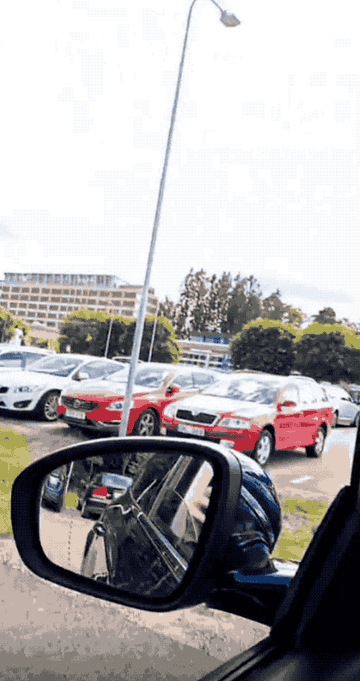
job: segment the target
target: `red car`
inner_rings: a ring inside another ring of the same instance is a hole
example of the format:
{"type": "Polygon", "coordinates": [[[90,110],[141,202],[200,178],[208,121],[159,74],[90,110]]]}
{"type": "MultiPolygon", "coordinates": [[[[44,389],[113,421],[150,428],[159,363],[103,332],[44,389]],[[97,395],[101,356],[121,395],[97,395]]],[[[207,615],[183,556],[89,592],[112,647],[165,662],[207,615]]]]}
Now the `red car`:
{"type": "MultiPolygon", "coordinates": [[[[128,434],[144,435],[159,435],[162,411],[169,403],[195,394],[214,383],[220,374],[215,370],[181,365],[151,363],[140,365],[137,370],[133,392],[133,402],[128,425],[128,434]]],[[[112,374],[108,381],[88,382],[88,388],[84,382],[80,388],[73,387],[62,392],[58,409],[60,417],[69,425],[88,430],[100,431],[113,435],[118,433],[125,398],[126,380],[123,372],[112,374]]]]}
{"type": "Polygon", "coordinates": [[[162,435],[199,437],[224,444],[238,451],[250,454],[259,464],[264,465],[275,449],[294,449],[305,446],[308,457],[320,457],[323,451],[326,436],[331,428],[333,417],[333,411],[324,389],[311,378],[296,376],[285,377],[258,373],[250,374],[233,375],[221,379],[198,395],[179,401],[166,407],[163,412],[161,431],[162,435]]]}

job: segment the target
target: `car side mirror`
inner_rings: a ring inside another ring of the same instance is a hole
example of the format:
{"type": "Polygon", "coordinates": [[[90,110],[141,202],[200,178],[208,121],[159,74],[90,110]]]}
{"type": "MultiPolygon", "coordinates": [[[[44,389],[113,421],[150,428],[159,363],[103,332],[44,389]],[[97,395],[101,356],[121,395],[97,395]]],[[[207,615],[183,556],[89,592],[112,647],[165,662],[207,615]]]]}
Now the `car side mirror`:
{"type": "Polygon", "coordinates": [[[83,371],[79,371],[73,376],[73,380],[81,381],[83,380],[87,380],[90,378],[89,374],[83,371]]]}
{"type": "Polygon", "coordinates": [[[245,455],[212,443],[204,444],[196,440],[158,437],[124,437],[99,440],[73,445],[33,462],[13,482],[11,504],[11,518],[15,541],[21,558],[27,567],[42,578],[71,589],[109,601],[150,611],[164,612],[202,603],[271,625],[298,566],[277,563],[274,570],[264,575],[228,571],[228,547],[237,522],[242,485],[246,488],[248,475],[252,486],[258,472],[259,485],[265,474],[263,469],[245,455]],[[66,477],[62,484],[45,485],[50,473],[66,465],[66,477]],[[85,478],[88,482],[84,491],[83,483],[85,478]]]}
{"type": "Polygon", "coordinates": [[[295,407],[298,405],[293,401],[285,401],[282,405],[282,406],[289,407],[295,407]]]}
{"type": "Polygon", "coordinates": [[[169,396],[180,392],[180,388],[178,386],[172,385],[173,386],[169,386],[166,390],[166,395],[169,396]]]}

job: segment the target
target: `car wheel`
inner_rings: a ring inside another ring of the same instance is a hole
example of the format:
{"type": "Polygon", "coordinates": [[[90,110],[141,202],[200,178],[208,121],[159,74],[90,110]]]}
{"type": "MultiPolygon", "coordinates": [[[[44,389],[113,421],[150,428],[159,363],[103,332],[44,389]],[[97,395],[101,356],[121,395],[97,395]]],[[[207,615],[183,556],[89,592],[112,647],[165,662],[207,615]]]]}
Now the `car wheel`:
{"type": "Polygon", "coordinates": [[[59,401],[59,392],[55,391],[50,391],[43,396],[38,405],[36,410],[39,416],[43,419],[50,422],[58,420],[58,415],[57,408],[59,401]]]}
{"type": "Polygon", "coordinates": [[[358,412],[353,423],[354,428],[355,427],[359,427],[358,426],[360,422],[360,412],[358,412]]]}
{"type": "Polygon", "coordinates": [[[140,416],[136,422],[133,431],[134,435],[145,436],[159,435],[159,425],[158,420],[154,412],[150,409],[146,409],[140,416]]]}
{"type": "Polygon", "coordinates": [[[256,444],[252,453],[252,457],[256,462],[262,466],[266,464],[270,457],[273,453],[274,447],[274,440],[272,434],[267,430],[263,430],[256,444]]]}
{"type": "Polygon", "coordinates": [[[323,427],[320,427],[317,433],[315,443],[306,447],[306,453],[308,457],[315,458],[320,458],[323,452],[325,443],[325,431],[323,427]]]}
{"type": "Polygon", "coordinates": [[[335,411],[333,419],[332,428],[336,428],[338,424],[338,413],[336,412],[335,411]]]}

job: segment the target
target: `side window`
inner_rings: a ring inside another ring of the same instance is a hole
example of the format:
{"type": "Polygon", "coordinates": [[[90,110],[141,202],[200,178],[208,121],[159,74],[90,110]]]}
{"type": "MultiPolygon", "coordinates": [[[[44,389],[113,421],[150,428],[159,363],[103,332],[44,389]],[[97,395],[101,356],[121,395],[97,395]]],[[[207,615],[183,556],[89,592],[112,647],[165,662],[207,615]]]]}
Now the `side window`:
{"type": "Polygon", "coordinates": [[[0,356],[0,366],[3,367],[21,367],[22,365],[22,355],[18,352],[8,352],[10,353],[5,353],[0,356]]]}
{"type": "Polygon", "coordinates": [[[312,400],[311,392],[308,386],[300,386],[299,390],[300,394],[300,398],[302,403],[307,405],[311,404],[312,400]]]}
{"type": "Polygon", "coordinates": [[[23,357],[22,362],[23,362],[22,366],[28,366],[34,362],[39,360],[44,356],[39,353],[25,353],[23,357]]]}
{"type": "Polygon", "coordinates": [[[100,361],[96,361],[85,365],[80,366],[79,372],[83,372],[87,374],[91,380],[103,376],[106,372],[106,363],[100,361]]]}
{"type": "Polygon", "coordinates": [[[290,386],[287,386],[283,393],[282,398],[282,402],[285,402],[289,401],[294,402],[299,405],[299,393],[297,387],[293,385],[288,385],[290,386]]]}
{"type": "Polygon", "coordinates": [[[200,389],[206,387],[214,382],[214,377],[210,374],[208,374],[200,372],[195,372],[193,373],[194,385],[195,387],[200,389]]]}
{"type": "Polygon", "coordinates": [[[187,373],[185,374],[178,374],[180,375],[174,377],[172,383],[177,386],[182,390],[191,389],[194,387],[192,374],[191,373],[187,373]]]}

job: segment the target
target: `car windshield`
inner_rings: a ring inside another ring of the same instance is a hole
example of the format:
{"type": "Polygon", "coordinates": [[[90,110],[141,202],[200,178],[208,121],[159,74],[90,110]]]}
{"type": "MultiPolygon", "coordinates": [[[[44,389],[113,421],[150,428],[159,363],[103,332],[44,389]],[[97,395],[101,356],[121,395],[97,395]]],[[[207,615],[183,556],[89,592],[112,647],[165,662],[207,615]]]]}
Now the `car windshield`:
{"type": "Polygon", "coordinates": [[[168,369],[158,369],[149,367],[142,368],[137,371],[135,375],[135,383],[140,386],[157,389],[161,386],[166,376],[170,373],[168,369]]]}
{"type": "Polygon", "coordinates": [[[57,357],[47,358],[37,363],[36,366],[31,370],[38,373],[42,373],[55,375],[59,376],[66,377],[84,361],[79,358],[75,358],[74,356],[70,355],[65,357],[57,357]]]}
{"type": "Polygon", "coordinates": [[[224,397],[241,401],[254,402],[261,404],[272,404],[277,391],[280,387],[280,383],[267,381],[262,381],[258,379],[230,379],[219,381],[213,384],[201,394],[206,395],[210,395],[220,397],[224,397]]]}

